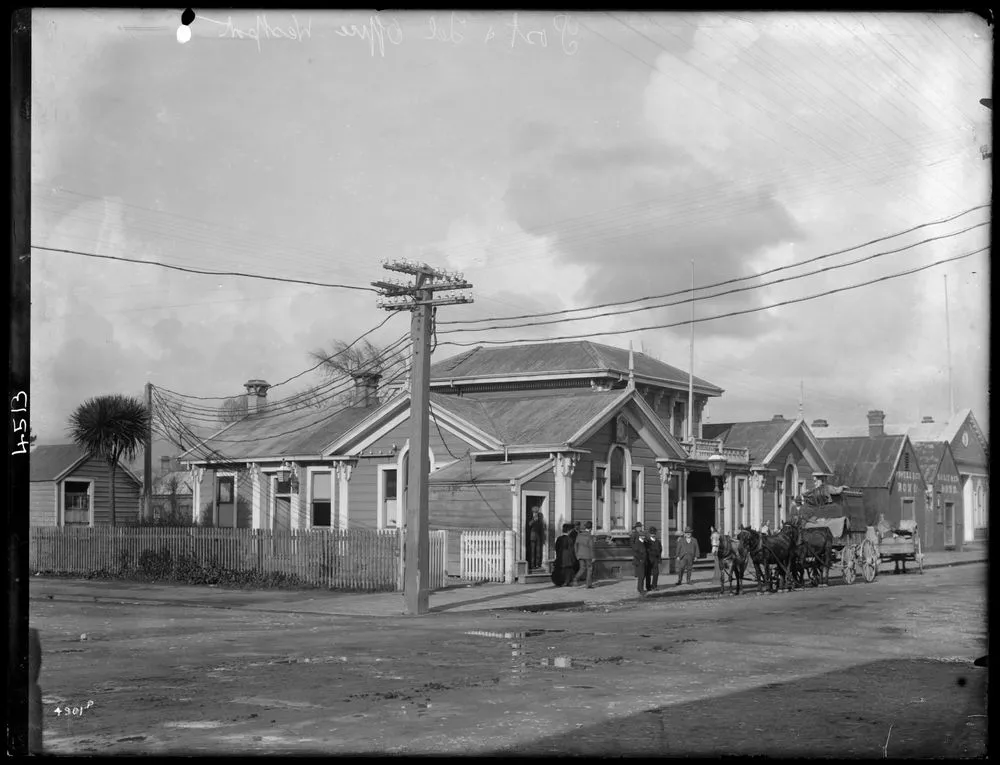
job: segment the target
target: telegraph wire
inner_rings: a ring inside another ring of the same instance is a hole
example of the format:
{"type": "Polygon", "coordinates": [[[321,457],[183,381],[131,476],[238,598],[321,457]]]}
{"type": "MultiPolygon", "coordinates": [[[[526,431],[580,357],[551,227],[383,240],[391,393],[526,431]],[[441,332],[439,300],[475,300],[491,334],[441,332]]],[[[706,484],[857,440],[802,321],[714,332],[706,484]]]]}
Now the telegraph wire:
{"type": "MultiPolygon", "coordinates": [[[[936,266],[970,257],[990,249],[988,246],[977,250],[937,261],[918,267],[876,278],[856,284],[829,290],[798,298],[778,302],[770,305],[693,319],[693,322],[698,323],[754,313],[792,304],[803,302],[838,293],[852,290],[923,271],[936,266]]],[[[470,347],[486,345],[507,345],[523,343],[534,343],[564,340],[587,339],[600,336],[623,334],[691,325],[692,319],[677,322],[640,327],[543,338],[526,338],[503,340],[483,340],[472,342],[444,341],[439,345],[446,346],[470,347]]]]}
{"type": "Polygon", "coordinates": [[[758,284],[735,288],[709,295],[698,297],[688,297],[668,303],[661,303],[622,310],[615,310],[591,315],[535,321],[521,324],[509,324],[485,327],[467,327],[448,330],[443,330],[441,334],[520,328],[595,319],[610,316],[618,316],[627,314],[676,306],[694,302],[703,301],[734,294],[763,288],[786,282],[804,278],[831,271],[852,266],[900,252],[925,244],[959,235],[990,224],[988,220],[961,230],[922,240],[897,249],[880,252],[840,264],[836,264],[800,274],[793,275],[758,284]]]}
{"type": "MultiPolygon", "coordinates": [[[[875,244],[905,235],[924,228],[949,222],[973,212],[991,207],[985,204],[973,207],[945,218],[923,223],[901,231],[870,240],[860,244],[810,258],[794,263],[769,269],[756,274],[733,278],[696,287],[696,291],[720,287],[762,277],[847,253],[875,244]]],[[[563,315],[605,308],[628,305],[640,302],[663,299],[690,293],[690,288],[666,293],[620,301],[615,301],[578,308],[498,317],[439,322],[441,326],[477,324],[496,321],[505,321],[563,315]]]]}
{"type": "Polygon", "coordinates": [[[30,245],[32,249],[52,252],[72,254],[88,257],[153,266],[190,273],[207,275],[249,278],[329,288],[335,288],[371,292],[378,292],[375,288],[362,286],[320,282],[238,272],[213,271],[186,267],[171,264],[148,261],[118,256],[104,255],[77,250],[30,245]]]}

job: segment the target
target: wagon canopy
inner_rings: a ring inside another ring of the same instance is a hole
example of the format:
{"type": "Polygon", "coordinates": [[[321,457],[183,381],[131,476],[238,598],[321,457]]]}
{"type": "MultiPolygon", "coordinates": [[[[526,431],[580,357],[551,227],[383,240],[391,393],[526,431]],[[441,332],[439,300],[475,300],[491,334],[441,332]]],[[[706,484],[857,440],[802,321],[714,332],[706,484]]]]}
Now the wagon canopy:
{"type": "Polygon", "coordinates": [[[854,531],[861,531],[868,527],[874,527],[877,522],[875,510],[866,511],[862,493],[845,486],[832,486],[824,484],[802,494],[801,515],[809,521],[836,520],[845,519],[849,528],[854,531]]]}

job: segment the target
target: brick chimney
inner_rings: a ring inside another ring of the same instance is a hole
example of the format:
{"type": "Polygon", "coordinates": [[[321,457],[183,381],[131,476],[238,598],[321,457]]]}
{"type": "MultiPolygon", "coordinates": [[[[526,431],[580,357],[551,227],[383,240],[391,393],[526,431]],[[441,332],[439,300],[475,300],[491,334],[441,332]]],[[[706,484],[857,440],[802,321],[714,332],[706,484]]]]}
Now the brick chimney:
{"type": "Polygon", "coordinates": [[[870,410],[867,415],[868,419],[869,433],[869,437],[878,437],[884,435],[884,427],[885,415],[882,410],[870,410]]]}
{"type": "Polygon", "coordinates": [[[172,462],[171,457],[167,456],[161,456],[160,463],[160,470],[161,474],[165,474],[171,471],[172,467],[172,462]]]}
{"type": "Polygon", "coordinates": [[[932,416],[923,416],[922,420],[922,424],[930,424],[934,423],[934,420],[932,416]]]}
{"type": "Polygon", "coordinates": [[[828,427],[828,421],[825,419],[815,419],[810,426],[813,428],[821,428],[828,427]]]}
{"type": "Polygon", "coordinates": [[[270,386],[266,381],[258,379],[253,379],[245,383],[247,404],[247,410],[249,415],[263,412],[266,406],[266,394],[270,386]]]}
{"type": "Polygon", "coordinates": [[[782,414],[775,414],[772,419],[773,423],[774,422],[786,421],[782,414]]]}
{"type": "Polygon", "coordinates": [[[358,405],[365,407],[373,407],[378,405],[378,388],[381,378],[381,374],[370,372],[353,375],[355,386],[355,398],[358,405]]]}

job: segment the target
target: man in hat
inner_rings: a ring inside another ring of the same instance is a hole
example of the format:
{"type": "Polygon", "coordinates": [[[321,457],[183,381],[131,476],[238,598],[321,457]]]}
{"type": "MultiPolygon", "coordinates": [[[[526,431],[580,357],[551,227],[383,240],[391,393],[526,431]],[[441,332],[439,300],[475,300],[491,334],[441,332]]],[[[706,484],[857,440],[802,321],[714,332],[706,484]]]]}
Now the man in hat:
{"type": "Polygon", "coordinates": [[[649,527],[647,551],[647,564],[645,574],[645,586],[647,591],[653,591],[657,589],[663,548],[661,540],[658,537],[656,527],[649,527]]]}
{"type": "Polygon", "coordinates": [[[684,536],[678,540],[676,551],[676,557],[678,565],[678,576],[677,585],[681,584],[686,572],[686,584],[692,585],[691,577],[694,560],[700,556],[700,551],[697,540],[693,538],[693,530],[688,526],[684,531],[684,536]]]}
{"type": "Polygon", "coordinates": [[[633,527],[632,537],[633,559],[634,572],[637,579],[637,591],[640,596],[646,596],[645,585],[645,578],[647,555],[647,538],[643,531],[643,524],[640,522],[636,522],[633,527]]]}

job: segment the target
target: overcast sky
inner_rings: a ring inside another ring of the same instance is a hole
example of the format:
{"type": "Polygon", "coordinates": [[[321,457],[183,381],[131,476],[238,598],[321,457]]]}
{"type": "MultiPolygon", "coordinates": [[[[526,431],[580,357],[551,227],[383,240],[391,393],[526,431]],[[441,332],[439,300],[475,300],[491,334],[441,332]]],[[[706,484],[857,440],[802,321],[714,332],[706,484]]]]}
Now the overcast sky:
{"type": "MultiPolygon", "coordinates": [[[[640,329],[689,320],[688,304],[595,319],[515,329],[446,334],[444,322],[572,308],[675,292],[697,285],[749,276],[907,230],[991,202],[991,170],[979,147],[991,144],[991,113],[978,102],[992,92],[992,31],[973,15],[881,14],[586,14],[270,12],[198,15],[186,44],[177,42],[177,12],[39,10],[33,11],[32,244],[186,266],[364,286],[386,275],[381,260],[406,256],[463,272],[474,285],[475,304],[442,308],[437,360],[462,350],[455,342],[614,333],[593,339],[650,353],[685,370],[689,364],[689,327],[640,329]]],[[[192,274],[35,249],[32,253],[32,426],[41,443],[65,442],[67,415],[86,397],[115,392],[141,395],[145,382],[201,397],[239,394],[246,379],[283,380],[311,366],[308,352],[335,339],[351,340],[387,317],[372,293],[192,274]]],[[[970,408],[988,429],[989,252],[918,273],[818,299],[696,325],[695,373],[727,391],[705,411],[715,422],[797,415],[802,390],[805,416],[848,425],[880,407],[890,423],[949,415],[944,278],[947,274],[955,405],[970,408]]],[[[953,236],[828,272],[696,303],[699,317],[766,306],[887,275],[988,246],[988,224],[953,236]]],[[[768,278],[801,274],[989,222],[989,208],[768,278]]],[[[372,338],[386,344],[406,332],[409,318],[398,314],[372,338]]],[[[286,394],[320,381],[313,373],[288,384],[286,394]]]]}

